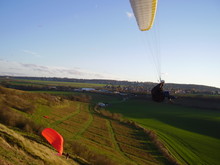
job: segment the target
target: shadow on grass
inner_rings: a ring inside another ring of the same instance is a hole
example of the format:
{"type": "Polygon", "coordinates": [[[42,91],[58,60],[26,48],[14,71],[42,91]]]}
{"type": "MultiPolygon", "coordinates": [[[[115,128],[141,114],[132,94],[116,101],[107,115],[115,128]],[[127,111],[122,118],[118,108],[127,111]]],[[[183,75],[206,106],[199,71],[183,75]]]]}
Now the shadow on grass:
{"type": "Polygon", "coordinates": [[[172,126],[175,127],[189,131],[201,134],[220,139],[220,120],[217,120],[217,118],[220,118],[220,112],[206,109],[207,110],[196,108],[183,107],[181,106],[164,103],[155,103],[151,101],[147,100],[148,101],[138,100],[130,100],[119,105],[119,104],[111,106],[109,109],[112,112],[120,113],[124,115],[126,117],[134,119],[143,119],[147,118],[150,119],[154,119],[172,126]]]}

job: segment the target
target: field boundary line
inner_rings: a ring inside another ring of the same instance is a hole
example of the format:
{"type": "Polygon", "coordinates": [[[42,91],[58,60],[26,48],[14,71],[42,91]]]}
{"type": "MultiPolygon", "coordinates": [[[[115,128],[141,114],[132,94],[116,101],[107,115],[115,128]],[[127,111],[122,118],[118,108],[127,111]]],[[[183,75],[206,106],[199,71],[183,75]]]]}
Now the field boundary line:
{"type": "MultiPolygon", "coordinates": [[[[81,135],[82,137],[82,135],[88,128],[91,124],[93,122],[94,118],[92,114],[91,112],[90,114],[90,105],[87,109],[87,113],[89,114],[89,117],[88,121],[86,121],[83,127],[81,128],[83,129],[79,129],[81,130],[77,132],[72,138],[73,139],[78,139],[81,135]]],[[[80,109],[81,111],[81,107],[80,105],[80,109]]]]}
{"type": "Polygon", "coordinates": [[[106,119],[107,125],[110,133],[111,139],[111,140],[113,143],[115,149],[126,159],[128,159],[133,163],[137,164],[137,163],[126,155],[121,149],[116,139],[114,131],[112,126],[111,121],[106,119]]]}
{"type": "Polygon", "coordinates": [[[126,153],[126,155],[129,155],[141,160],[147,162],[152,163],[150,164],[146,164],[149,165],[153,165],[151,164],[155,165],[156,162],[148,160],[149,159],[143,159],[145,158],[138,157],[132,154],[126,153]]]}
{"type": "Polygon", "coordinates": [[[79,114],[81,108],[81,104],[78,104],[76,109],[78,109],[72,113],[71,114],[64,117],[59,120],[56,121],[50,124],[53,126],[56,126],[69,119],[78,114],[79,114]]]}

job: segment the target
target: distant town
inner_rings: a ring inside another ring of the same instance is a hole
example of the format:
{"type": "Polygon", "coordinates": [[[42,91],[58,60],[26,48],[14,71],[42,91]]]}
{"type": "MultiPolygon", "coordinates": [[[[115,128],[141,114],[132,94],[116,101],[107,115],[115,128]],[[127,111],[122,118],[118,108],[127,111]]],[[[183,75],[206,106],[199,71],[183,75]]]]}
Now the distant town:
{"type": "MultiPolygon", "coordinates": [[[[25,90],[47,90],[70,91],[79,91],[90,92],[113,93],[117,93],[122,95],[126,95],[128,93],[150,93],[152,88],[156,85],[156,83],[150,82],[141,82],[121,81],[113,80],[91,79],[81,79],[63,78],[59,78],[37,77],[22,77],[4,76],[0,76],[0,81],[1,85],[6,86],[8,85],[10,87],[25,90]],[[9,83],[13,80],[26,80],[54,82],[71,82],[76,83],[97,84],[101,84],[100,86],[94,87],[86,87],[86,86],[82,88],[80,86],[79,88],[71,86],[65,85],[66,86],[58,85],[43,85],[40,83],[32,83],[32,85],[28,85],[24,86],[18,83],[9,83]]],[[[204,95],[202,94],[215,95],[220,95],[220,88],[219,88],[208,86],[192,84],[180,84],[166,83],[164,89],[165,90],[169,90],[171,93],[176,94],[199,94],[204,95]]]]}

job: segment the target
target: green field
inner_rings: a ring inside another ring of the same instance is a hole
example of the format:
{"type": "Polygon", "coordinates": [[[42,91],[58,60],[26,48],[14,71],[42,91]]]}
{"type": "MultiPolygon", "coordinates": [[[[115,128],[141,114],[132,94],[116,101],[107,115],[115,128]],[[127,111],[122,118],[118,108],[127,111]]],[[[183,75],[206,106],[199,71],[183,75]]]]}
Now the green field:
{"type": "Polygon", "coordinates": [[[217,165],[220,160],[219,156],[220,154],[220,112],[215,110],[193,108],[164,103],[161,104],[155,103],[149,100],[138,100],[133,99],[125,101],[121,101],[120,97],[116,98],[116,97],[97,94],[88,94],[93,98],[93,102],[99,102],[99,101],[112,103],[107,109],[112,112],[120,113],[124,115],[124,117],[135,121],[146,128],[150,129],[155,130],[159,137],[161,139],[172,154],[177,159],[183,164],[204,164],[217,165]]]}
{"type": "MultiPolygon", "coordinates": [[[[106,102],[110,104],[106,109],[113,113],[118,113],[123,114],[124,118],[134,121],[143,127],[149,130],[153,130],[172,156],[181,164],[185,164],[218,165],[220,161],[220,112],[218,109],[214,110],[201,108],[195,108],[166,103],[154,103],[148,98],[135,98],[125,99],[121,96],[96,93],[49,91],[31,91],[27,92],[10,89],[0,88],[0,99],[1,113],[5,106],[13,110],[13,115],[6,116],[11,123],[21,122],[19,126],[24,125],[24,129],[31,130],[27,124],[32,124],[34,130],[35,127],[29,120],[44,127],[50,127],[58,131],[63,135],[65,142],[64,152],[70,153],[73,160],[80,162],[89,162],[95,164],[99,163],[108,165],[125,164],[133,165],[142,164],[150,164],[154,165],[161,164],[173,164],[168,161],[166,156],[161,153],[150,137],[142,131],[130,125],[102,116],[94,111],[94,104],[100,102],[106,102]],[[76,101],[76,98],[82,98],[81,101],[76,101]],[[69,101],[63,98],[71,98],[69,101]]],[[[22,135],[53,149],[41,138],[34,136],[29,133],[22,132],[22,135]]],[[[10,162],[11,157],[7,157],[4,162],[10,162]]],[[[0,152],[4,153],[8,148],[2,148],[0,152]]],[[[200,99],[195,99],[196,103],[199,103],[200,99]]],[[[219,105],[214,100],[215,107],[219,105]]],[[[67,163],[73,164],[70,159],[67,163]]],[[[16,159],[22,160],[22,156],[16,159]]],[[[208,97],[207,104],[211,97],[208,97]]],[[[5,153],[0,158],[4,158],[5,153]]],[[[17,153],[11,153],[12,156],[17,153]]],[[[12,152],[17,151],[15,148],[12,152]]]]}
{"type": "MultiPolygon", "coordinates": [[[[149,129],[155,130],[161,140],[175,157],[177,159],[183,164],[204,164],[217,165],[220,160],[219,156],[220,154],[220,111],[205,109],[193,108],[164,103],[161,104],[155,103],[149,100],[128,100],[124,102],[120,98],[115,98],[115,97],[96,94],[89,94],[93,97],[93,102],[99,102],[99,101],[112,103],[107,109],[109,111],[123,114],[126,118],[130,119],[149,129]]],[[[203,96],[206,97],[211,98],[213,97],[203,96]]]]}
{"type": "MultiPolygon", "coordinates": [[[[54,148],[45,141],[43,137],[32,134],[39,131],[38,126],[42,129],[46,127],[52,128],[59,132],[64,138],[64,153],[68,152],[71,156],[71,159],[64,161],[67,163],[74,164],[76,160],[79,164],[94,164],[117,165],[121,164],[132,165],[143,165],[147,164],[152,165],[167,165],[172,164],[159,150],[155,144],[148,135],[144,131],[133,126],[101,115],[95,111],[93,106],[94,102],[102,98],[101,100],[111,101],[115,104],[118,104],[122,101],[111,96],[107,96],[92,94],[93,99],[92,103],[76,101],[72,101],[63,99],[59,96],[55,96],[47,94],[27,92],[0,87],[0,110],[2,114],[0,117],[0,121],[4,124],[9,125],[12,129],[16,130],[17,134],[11,133],[9,134],[11,141],[0,132],[3,137],[0,141],[8,141],[0,149],[0,158],[4,163],[17,164],[16,162],[23,162],[19,164],[24,164],[30,160],[31,158],[23,156],[31,153],[35,157],[32,159],[38,162],[49,162],[48,157],[43,155],[40,151],[43,146],[30,149],[30,145],[32,142],[47,146],[50,150],[54,148]],[[13,150],[9,151],[8,156],[4,154],[8,146],[14,145],[14,142],[17,147],[13,147],[13,150]],[[28,140],[23,139],[19,142],[16,141],[16,137],[21,135],[26,138],[28,138],[28,140]],[[13,157],[20,150],[23,154],[19,154],[14,160],[13,157]],[[28,148],[24,148],[24,146],[29,146],[28,148]],[[29,144],[26,143],[27,140],[29,144]]],[[[4,128],[6,133],[10,130],[4,128]]],[[[57,154],[55,150],[53,154],[57,154]]]]}
{"type": "MultiPolygon", "coordinates": [[[[112,160],[117,164],[150,164],[167,164],[165,158],[160,154],[147,137],[143,137],[143,135],[135,129],[119,123],[119,122],[104,118],[91,112],[90,105],[86,103],[76,102],[69,102],[65,105],[52,108],[54,109],[49,109],[44,106],[39,107],[39,110],[32,115],[32,119],[38,123],[54,129],[61,133],[66,141],[68,141],[65,148],[69,148],[68,144],[77,141],[77,143],[82,144],[88,147],[89,149],[97,154],[101,154],[106,155],[108,159],[112,160]],[[48,119],[44,118],[45,115],[47,115],[48,119]],[[155,154],[149,154],[149,151],[155,154]]],[[[70,150],[65,150],[71,153],[74,153],[70,150]]],[[[83,154],[79,156],[85,157],[83,154]]]]}
{"type": "Polygon", "coordinates": [[[160,104],[145,100],[131,100],[118,104],[113,104],[110,108],[106,108],[112,112],[122,113],[125,117],[135,121],[145,127],[156,131],[161,140],[166,144],[166,146],[175,157],[177,159],[183,164],[201,164],[218,165],[220,161],[220,112],[218,111],[190,108],[164,103],[160,104]]]}
{"type": "Polygon", "coordinates": [[[8,83],[12,85],[29,86],[37,85],[38,86],[59,86],[66,87],[83,88],[97,88],[105,86],[105,84],[99,84],[85,83],[69,82],[50,81],[38,80],[31,80],[23,79],[25,80],[19,79],[1,79],[0,77],[0,82],[2,81],[6,81],[8,83]]]}

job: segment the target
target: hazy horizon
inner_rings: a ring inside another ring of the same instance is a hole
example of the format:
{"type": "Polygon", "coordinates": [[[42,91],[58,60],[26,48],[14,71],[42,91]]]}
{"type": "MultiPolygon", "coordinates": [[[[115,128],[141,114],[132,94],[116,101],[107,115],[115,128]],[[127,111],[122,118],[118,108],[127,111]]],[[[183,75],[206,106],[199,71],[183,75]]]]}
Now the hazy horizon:
{"type": "Polygon", "coordinates": [[[87,79],[110,79],[134,81],[143,81],[158,82],[156,71],[150,50],[149,45],[155,46],[154,37],[155,32],[159,34],[157,38],[160,54],[160,58],[162,77],[167,83],[173,83],[196,84],[216,87],[220,88],[220,67],[219,63],[220,59],[220,30],[220,1],[216,0],[205,1],[195,0],[191,2],[179,1],[158,1],[158,10],[152,30],[145,32],[139,30],[130,5],[129,0],[115,1],[107,0],[103,1],[97,0],[81,2],[82,1],[38,0],[31,1],[27,0],[0,1],[0,33],[1,37],[0,42],[0,75],[9,75],[26,76],[83,78],[87,79]],[[147,44],[143,42],[151,42],[147,44]]]}

